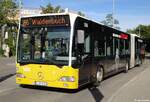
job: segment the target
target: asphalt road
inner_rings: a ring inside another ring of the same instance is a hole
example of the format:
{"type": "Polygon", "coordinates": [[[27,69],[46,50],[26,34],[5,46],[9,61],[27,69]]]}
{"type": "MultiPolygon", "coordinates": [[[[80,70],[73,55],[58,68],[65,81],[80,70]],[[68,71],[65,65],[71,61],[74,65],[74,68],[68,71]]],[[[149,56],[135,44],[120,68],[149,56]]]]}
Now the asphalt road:
{"type": "Polygon", "coordinates": [[[1,57],[0,60],[0,82],[8,78],[13,75],[14,75],[16,69],[15,66],[15,58],[5,58],[1,57]]]}
{"type": "Polygon", "coordinates": [[[104,80],[99,87],[95,88],[88,85],[85,87],[79,90],[73,91],[58,89],[51,88],[35,87],[27,87],[23,88],[18,85],[15,84],[15,76],[12,77],[0,83],[0,102],[145,102],[149,102],[148,97],[150,100],[150,92],[149,88],[150,84],[150,78],[148,77],[150,74],[150,69],[149,64],[150,66],[150,60],[146,60],[144,64],[139,67],[136,67],[132,69],[127,73],[120,73],[104,80]],[[146,101],[140,101],[141,100],[139,99],[144,100],[146,101]],[[145,90],[147,92],[144,94],[145,90]],[[139,83],[143,83],[144,84],[139,84],[139,83]],[[142,97],[139,96],[142,94],[142,97]]]}

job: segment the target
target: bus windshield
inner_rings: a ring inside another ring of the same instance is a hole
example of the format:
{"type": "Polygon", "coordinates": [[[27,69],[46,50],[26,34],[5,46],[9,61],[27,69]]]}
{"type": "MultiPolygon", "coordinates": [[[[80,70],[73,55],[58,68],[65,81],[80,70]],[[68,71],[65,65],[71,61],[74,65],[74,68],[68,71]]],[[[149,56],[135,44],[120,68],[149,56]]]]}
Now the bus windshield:
{"type": "Polygon", "coordinates": [[[23,63],[34,63],[57,64],[63,64],[67,65],[69,61],[69,47],[70,31],[70,27],[29,27],[27,28],[21,27],[19,36],[18,49],[18,61],[22,62],[23,63]]]}

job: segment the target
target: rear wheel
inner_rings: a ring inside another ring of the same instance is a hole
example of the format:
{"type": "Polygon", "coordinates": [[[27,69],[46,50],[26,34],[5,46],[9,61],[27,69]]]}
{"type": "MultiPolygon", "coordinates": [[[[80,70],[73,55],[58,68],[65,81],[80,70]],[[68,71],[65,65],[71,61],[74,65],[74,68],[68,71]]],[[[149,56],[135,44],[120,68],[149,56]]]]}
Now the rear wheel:
{"type": "Polygon", "coordinates": [[[95,86],[99,86],[102,80],[103,80],[104,72],[103,67],[99,67],[97,70],[96,75],[96,80],[94,84],[95,86]]]}

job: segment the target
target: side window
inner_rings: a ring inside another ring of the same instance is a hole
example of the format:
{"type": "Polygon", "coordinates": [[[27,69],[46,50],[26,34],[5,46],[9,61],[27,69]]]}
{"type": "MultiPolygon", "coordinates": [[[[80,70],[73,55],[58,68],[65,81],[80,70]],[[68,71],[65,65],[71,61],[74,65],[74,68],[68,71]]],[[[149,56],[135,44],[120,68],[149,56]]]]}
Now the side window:
{"type": "Polygon", "coordinates": [[[138,48],[138,54],[140,54],[141,44],[138,40],[138,46],[137,44],[138,48]]]}
{"type": "Polygon", "coordinates": [[[108,46],[106,46],[107,56],[112,56],[113,54],[113,43],[112,45],[113,41],[111,36],[110,36],[106,39],[107,43],[106,45],[108,46]]]}
{"type": "Polygon", "coordinates": [[[128,40],[125,40],[125,54],[129,54],[130,50],[129,52],[130,48],[130,45],[128,40]]]}
{"type": "Polygon", "coordinates": [[[114,42],[113,46],[114,44],[113,49],[113,55],[119,55],[119,39],[117,38],[113,38],[113,44],[114,42]]]}
{"type": "Polygon", "coordinates": [[[105,51],[106,47],[106,41],[104,40],[102,40],[98,42],[99,48],[99,55],[101,56],[105,56],[106,55],[105,51]]]}
{"type": "Polygon", "coordinates": [[[117,38],[113,38],[113,55],[124,55],[129,53],[129,44],[128,40],[120,39],[117,38]]]}
{"type": "Polygon", "coordinates": [[[105,55],[106,43],[104,39],[102,40],[96,40],[94,43],[94,56],[98,57],[99,56],[105,56],[106,54],[105,55]]]}
{"type": "Polygon", "coordinates": [[[85,40],[84,45],[85,53],[90,53],[90,35],[86,36],[85,35],[85,40]]]}
{"type": "Polygon", "coordinates": [[[98,49],[98,41],[95,41],[94,44],[94,54],[95,58],[97,56],[99,56],[98,49]]]}
{"type": "Polygon", "coordinates": [[[120,46],[119,51],[120,49],[119,53],[120,51],[120,55],[125,55],[125,40],[124,39],[120,39],[120,46]]]}
{"type": "Polygon", "coordinates": [[[135,40],[135,46],[136,54],[138,54],[138,41],[135,40]]]}

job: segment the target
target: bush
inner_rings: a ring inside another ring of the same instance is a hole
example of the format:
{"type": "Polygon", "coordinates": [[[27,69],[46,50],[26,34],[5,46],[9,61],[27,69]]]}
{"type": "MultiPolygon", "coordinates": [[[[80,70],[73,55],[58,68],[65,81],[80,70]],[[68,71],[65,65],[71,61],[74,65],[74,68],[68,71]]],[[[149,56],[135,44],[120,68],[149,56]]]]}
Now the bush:
{"type": "Polygon", "coordinates": [[[4,51],[0,48],[0,56],[3,56],[4,51]]]}

